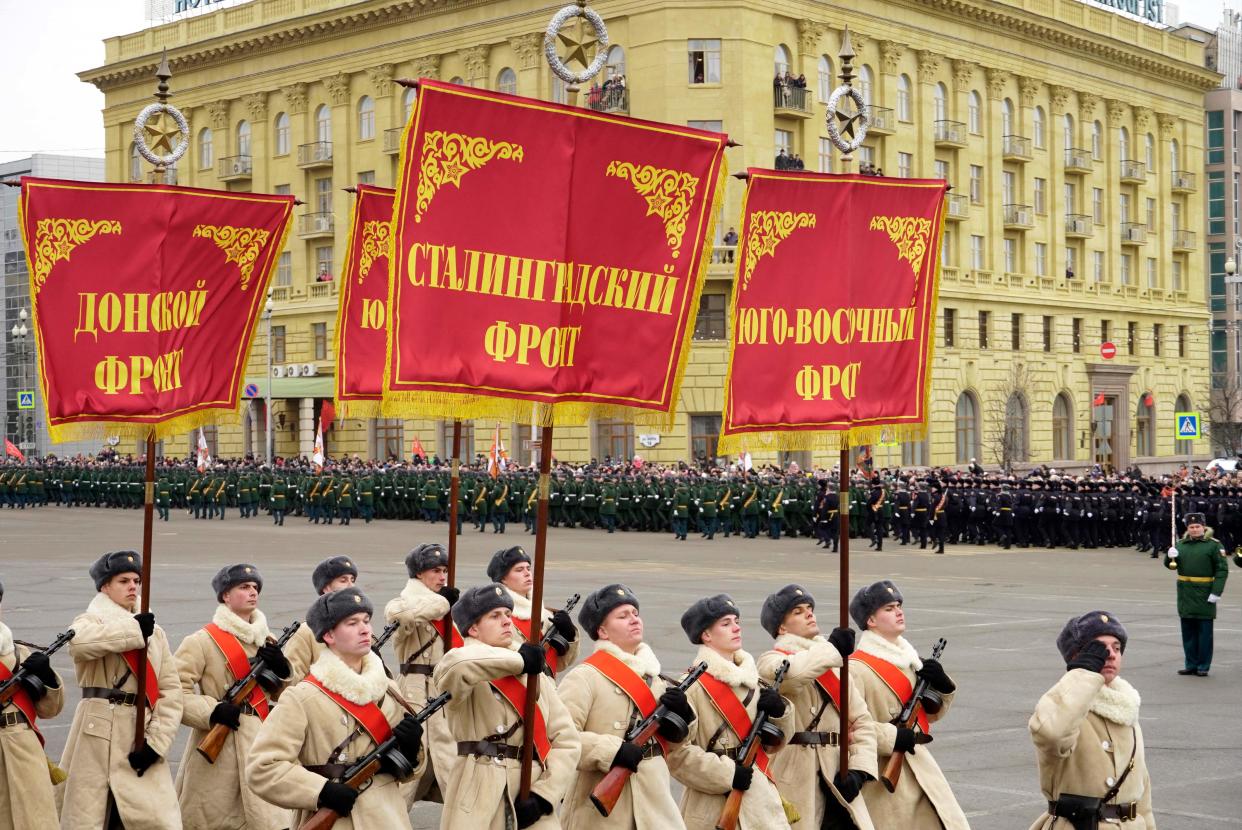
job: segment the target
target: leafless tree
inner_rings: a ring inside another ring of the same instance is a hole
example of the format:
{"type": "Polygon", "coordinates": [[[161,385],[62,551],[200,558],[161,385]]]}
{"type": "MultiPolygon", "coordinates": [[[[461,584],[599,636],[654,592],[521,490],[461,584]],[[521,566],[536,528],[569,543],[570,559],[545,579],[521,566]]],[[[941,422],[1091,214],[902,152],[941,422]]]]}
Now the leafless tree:
{"type": "Polygon", "coordinates": [[[1015,363],[1002,383],[990,390],[984,409],[984,428],[983,439],[985,452],[1008,473],[1012,471],[1014,463],[1029,460],[1030,398],[1034,380],[1032,374],[1024,364],[1015,363]]]}
{"type": "Polygon", "coordinates": [[[1227,380],[1221,388],[1212,390],[1208,415],[1208,429],[1214,451],[1224,457],[1235,458],[1242,452],[1242,384],[1234,377],[1227,380]]]}

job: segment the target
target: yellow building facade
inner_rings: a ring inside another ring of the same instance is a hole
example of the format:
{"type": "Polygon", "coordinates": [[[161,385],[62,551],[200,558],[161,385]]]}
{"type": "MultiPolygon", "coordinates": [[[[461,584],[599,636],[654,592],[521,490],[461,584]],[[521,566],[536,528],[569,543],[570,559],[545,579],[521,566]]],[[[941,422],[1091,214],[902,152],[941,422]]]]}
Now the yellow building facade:
{"type": "MultiPolygon", "coordinates": [[[[917,464],[1048,462],[1055,466],[1172,464],[1208,444],[1175,441],[1173,412],[1207,408],[1209,323],[1199,229],[1203,228],[1203,94],[1218,78],[1202,68],[1202,46],[1078,0],[861,0],[855,4],[730,2],[726,6],[629,0],[596,6],[609,28],[609,91],[583,91],[578,103],[649,119],[722,129],[741,145],[727,151],[730,170],[772,166],[778,156],[799,157],[807,170],[839,171],[842,163],[827,141],[822,104],[837,81],[842,30],[848,26],[872,126],[860,158],[891,176],[944,177],[952,186],[944,244],[929,439],[921,444],[874,447],[878,462],[917,464]],[[773,83],[786,70],[806,86],[773,83]],[[1115,343],[1115,358],[1101,357],[1103,342],[1115,343]]],[[[303,201],[274,282],[271,338],[261,322],[247,374],[256,391],[240,424],[210,437],[219,456],[264,453],[263,397],[272,386],[272,440],[279,455],[309,454],[320,404],[332,395],[337,292],[353,197],[343,189],[357,182],[394,185],[400,131],[414,98],[393,79],[431,77],[558,101],[566,95],[541,56],[547,7],[522,0],[491,2],[255,0],[106,40],[106,65],[80,74],[104,91],[108,180],[137,180],[149,176],[133,152],[132,119],[151,97],[159,54],[167,48],[176,103],[191,120],[192,145],[174,173],[182,186],[294,193],[303,201]]],[[[670,464],[712,454],[721,411],[735,251],[724,235],[739,224],[743,184],[730,179],[674,430],[660,435],[606,422],[557,431],[555,457],[570,461],[638,455],[670,464]]],[[[448,427],[432,422],[345,419],[332,428],[329,455],[408,456],[415,437],[429,453],[447,456],[448,427]]],[[[466,429],[466,453],[487,451],[497,428],[512,457],[529,459],[529,427],[477,422],[466,429]]],[[[748,448],[758,464],[777,458],[759,446],[748,448]]],[[[797,461],[827,466],[834,458],[801,456],[797,461]]],[[[479,221],[504,223],[483,209],[479,221]]]]}

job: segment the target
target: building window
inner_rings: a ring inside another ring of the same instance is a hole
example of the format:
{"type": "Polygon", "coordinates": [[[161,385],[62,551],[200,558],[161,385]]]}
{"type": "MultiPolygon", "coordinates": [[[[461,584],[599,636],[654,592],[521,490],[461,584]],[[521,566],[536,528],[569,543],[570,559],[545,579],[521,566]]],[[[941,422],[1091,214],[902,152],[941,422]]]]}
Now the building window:
{"type": "Polygon", "coordinates": [[[635,440],[635,433],[633,425],[623,421],[615,420],[600,420],[595,423],[596,451],[597,457],[605,461],[617,462],[630,460],[634,454],[635,440]]]}
{"type": "Polygon", "coordinates": [[[1073,279],[1077,278],[1078,262],[1078,249],[1072,245],[1067,245],[1065,252],[1065,275],[1066,279],[1073,279]]]}
{"type": "Polygon", "coordinates": [[[873,76],[871,68],[865,64],[860,69],[858,81],[858,88],[866,104],[869,105],[873,103],[872,93],[873,87],[873,76]]]}
{"type": "Polygon", "coordinates": [[[1036,242],[1034,245],[1035,271],[1038,276],[1047,276],[1047,244],[1042,242],[1036,242]]]}
{"type": "Polygon", "coordinates": [[[1092,193],[1092,211],[1094,224],[1103,226],[1104,222],[1104,196],[1102,188],[1093,188],[1092,193]]]}
{"type": "Polygon", "coordinates": [[[1178,325],[1178,358],[1185,358],[1187,353],[1188,326],[1184,325],[1178,325]]]}
{"type": "Polygon", "coordinates": [[[927,440],[925,440],[914,442],[908,441],[902,443],[902,467],[908,467],[927,466],[927,440]]]}
{"type": "Polygon", "coordinates": [[[817,85],[818,99],[820,103],[826,103],[835,87],[831,61],[827,56],[821,55],[818,61],[817,68],[817,85]]]}
{"type": "MultiPolygon", "coordinates": [[[[608,52],[605,67],[607,79],[616,78],[623,78],[626,74],[626,61],[624,49],[618,45],[613,45],[608,52]]],[[[512,81],[515,93],[516,91],[516,75],[514,75],[512,81]]],[[[505,74],[502,70],[501,77],[505,74]]]]}
{"type": "Polygon", "coordinates": [[[972,392],[966,391],[959,396],[956,406],[955,417],[956,449],[956,464],[967,464],[978,457],[978,405],[972,392]]]}
{"type": "Polygon", "coordinates": [[[1119,215],[1122,223],[1127,223],[1131,221],[1131,196],[1127,193],[1123,193],[1119,195],[1119,215]]]}
{"type": "Polygon", "coordinates": [[[934,118],[938,121],[948,119],[947,89],[943,83],[936,83],[933,88],[934,104],[934,118]]]}
{"type": "Polygon", "coordinates": [[[1064,149],[1069,149],[1073,147],[1075,143],[1074,138],[1074,118],[1067,112],[1063,117],[1063,139],[1064,149]]]}
{"type": "Polygon", "coordinates": [[[359,172],[357,178],[359,184],[373,185],[375,182],[375,170],[365,170],[359,172]]]}
{"type": "Polygon", "coordinates": [[[1081,353],[1082,340],[1083,318],[1072,318],[1072,351],[1075,353],[1081,353]]]}
{"type": "Polygon", "coordinates": [[[1173,290],[1179,291],[1183,290],[1182,281],[1182,262],[1176,258],[1171,261],[1171,281],[1173,290]]]}
{"type": "MultiPolygon", "coordinates": [[[[982,134],[982,105],[981,98],[977,92],[972,90],[969,95],[968,100],[968,128],[971,133],[976,134],[982,134]]],[[[943,119],[945,115],[938,115],[937,119],[943,119]]]]}
{"type": "Polygon", "coordinates": [[[1103,142],[1103,129],[1100,121],[1095,121],[1092,126],[1091,149],[1093,159],[1097,161],[1102,160],[1103,142]]]}
{"type": "Polygon", "coordinates": [[[1002,178],[1002,204],[1009,205],[1017,203],[1017,185],[1015,172],[1009,171],[1003,171],[1002,178]]]}
{"type": "Polygon", "coordinates": [[[990,312],[982,310],[978,312],[978,348],[985,349],[989,348],[989,332],[990,312]]]}
{"type": "Polygon", "coordinates": [[[776,154],[778,157],[782,154],[787,158],[792,158],[793,154],[793,150],[792,146],[793,140],[793,132],[788,130],[776,129],[774,132],[774,141],[776,149],[776,154]]]}
{"type": "Polygon", "coordinates": [[[1147,258],[1147,288],[1158,288],[1158,261],[1154,258],[1147,258]]]}
{"type": "Polygon", "coordinates": [[[1180,150],[1178,140],[1172,139],[1169,146],[1169,152],[1170,170],[1177,171],[1181,170],[1180,163],[1180,150]]]}
{"type": "Polygon", "coordinates": [[[199,166],[201,170],[209,170],[213,165],[213,136],[211,128],[204,128],[199,135],[199,166]]]}
{"type": "Polygon", "coordinates": [[[956,310],[952,308],[945,308],[943,314],[943,330],[944,346],[950,348],[955,346],[956,322],[956,310]]]}
{"type": "Polygon", "coordinates": [[[1226,229],[1225,202],[1226,195],[1224,175],[1224,171],[1208,171],[1206,175],[1208,184],[1208,214],[1209,224],[1208,231],[1209,235],[1217,235],[1224,234],[1226,229]]]}
{"type": "Polygon", "coordinates": [[[316,140],[319,142],[331,142],[331,109],[326,105],[320,105],[315,112],[316,134],[316,140]]]}
{"type": "Polygon", "coordinates": [[[1154,173],[1156,169],[1154,139],[1152,135],[1149,133],[1144,136],[1144,154],[1145,164],[1149,172],[1154,173]]]}
{"type": "Polygon", "coordinates": [[[818,145],[818,171],[822,173],[832,173],[832,158],[833,146],[830,139],[820,137],[818,145]]]}
{"type": "Polygon", "coordinates": [[[941,245],[941,267],[952,267],[955,263],[954,256],[953,231],[947,228],[943,233],[941,245]]]}
{"type": "Polygon", "coordinates": [[[1126,160],[1131,159],[1129,135],[1129,131],[1125,127],[1121,127],[1118,132],[1118,154],[1121,159],[1126,160]]]}
{"type": "Polygon", "coordinates": [[[286,359],[286,327],[283,325],[273,325],[271,329],[271,361],[276,364],[283,364],[286,359]]]}
{"type": "Polygon", "coordinates": [[[721,424],[721,417],[717,414],[690,415],[691,441],[691,459],[700,463],[712,461],[717,457],[717,448],[721,424]]]}
{"type": "Polygon", "coordinates": [[[1064,201],[1065,199],[1064,210],[1067,213],[1076,213],[1078,206],[1076,186],[1073,182],[1066,182],[1064,185],[1064,201]]]}
{"type": "Polygon", "coordinates": [[[689,84],[717,84],[721,82],[721,41],[717,39],[690,39],[688,43],[689,71],[689,84]]]}
{"type": "Polygon", "coordinates": [[[328,348],[327,337],[326,323],[319,322],[311,324],[311,330],[313,346],[313,360],[326,360],[328,348]]]}
{"type": "Polygon", "coordinates": [[[1153,355],[1158,357],[1161,356],[1162,350],[1162,346],[1163,328],[1162,324],[1153,324],[1153,355]]]}
{"type": "Polygon", "coordinates": [[[727,295],[723,293],[705,293],[700,296],[699,312],[696,320],[694,339],[699,340],[726,340],[727,322],[727,295]]]}
{"type": "Polygon", "coordinates": [[[1150,393],[1144,393],[1139,400],[1136,416],[1136,434],[1135,451],[1137,456],[1155,456],[1155,417],[1154,406],[1148,403],[1150,393]]]}
{"type": "Polygon", "coordinates": [[[983,168],[979,165],[970,165],[970,200],[972,204],[979,205],[983,204],[983,168]]]}
{"type": "MultiPolygon", "coordinates": [[[[459,421],[460,427],[459,458],[470,464],[474,459],[474,421],[459,421]]],[[[454,424],[450,422],[440,422],[439,426],[440,450],[439,454],[442,460],[450,460],[453,456],[453,436],[454,424]]]]}
{"type": "Polygon", "coordinates": [[[1019,313],[1013,313],[1011,316],[1011,349],[1019,352],[1022,348],[1022,337],[1023,315],[1019,313]]]}
{"type": "Polygon", "coordinates": [[[1047,191],[1047,179],[1036,177],[1033,181],[1033,204],[1034,210],[1037,215],[1046,215],[1047,211],[1046,199],[1047,191]]]}
{"type": "Polygon", "coordinates": [[[774,63],[775,75],[779,77],[784,75],[789,72],[792,59],[788,47],[782,44],[776,44],[774,51],[774,63]]]}
{"type": "Polygon", "coordinates": [[[1010,238],[1003,238],[1003,249],[1004,271],[1007,273],[1017,273],[1017,240],[1010,238]]]}
{"type": "Polygon", "coordinates": [[[984,237],[980,235],[971,235],[971,268],[977,270],[982,270],[984,267],[984,237]]]}
{"type": "MultiPolygon", "coordinates": [[[[517,94],[517,77],[515,71],[507,67],[501,70],[497,77],[497,90],[502,93],[513,94],[517,94]]],[[[614,51],[619,47],[615,47],[609,52],[610,60],[614,51]]]]}
{"type": "Polygon", "coordinates": [[[1150,232],[1154,232],[1157,230],[1156,211],[1156,200],[1153,198],[1146,198],[1146,221],[1147,227],[1150,232]]]}
{"type": "Polygon", "coordinates": [[[1227,371],[1228,349],[1228,341],[1227,322],[1222,320],[1213,320],[1210,341],[1210,363],[1211,383],[1213,389],[1224,389],[1227,371]]]}
{"type": "Polygon", "coordinates": [[[273,191],[274,195],[291,195],[291,185],[287,184],[279,184],[274,186],[273,191]]]}
{"type": "Polygon", "coordinates": [[[1210,310],[1217,312],[1222,312],[1226,310],[1226,276],[1225,269],[1226,255],[1224,243],[1214,243],[1210,243],[1208,252],[1209,256],[1209,290],[1210,310]]]}
{"type": "Polygon", "coordinates": [[[912,121],[911,91],[911,82],[909,76],[902,74],[898,76],[897,85],[897,116],[900,121],[907,122],[912,121]]]}
{"type": "Polygon", "coordinates": [[[1131,271],[1132,255],[1128,254],[1122,254],[1120,258],[1120,280],[1123,285],[1129,285],[1131,282],[1131,271]]]}
{"type": "Polygon", "coordinates": [[[363,96],[360,100],[358,106],[358,140],[372,140],[375,136],[375,112],[374,101],[368,96],[363,96]]]}
{"type": "Polygon", "coordinates": [[[277,286],[288,286],[292,284],[292,271],[291,252],[285,251],[280,254],[278,261],[275,284],[277,286]]]}
{"type": "Polygon", "coordinates": [[[943,180],[947,182],[950,175],[950,168],[949,161],[938,159],[934,163],[934,177],[943,180]]]}
{"type": "Polygon", "coordinates": [[[912,175],[912,153],[898,152],[898,177],[905,178],[910,178],[912,175]]]}
{"type": "Polygon", "coordinates": [[[1055,398],[1052,412],[1053,454],[1053,459],[1072,459],[1073,455],[1072,432],[1072,409],[1067,394],[1063,392],[1055,398]]]}
{"type": "Polygon", "coordinates": [[[1111,323],[1107,320],[1101,320],[1100,326],[1101,336],[1101,343],[1110,341],[1111,329],[1111,323]]]}
{"type": "Polygon", "coordinates": [[[242,156],[247,156],[251,155],[251,126],[247,121],[243,120],[237,125],[237,155],[242,156]]]}
{"type": "Polygon", "coordinates": [[[1105,258],[1105,254],[1101,251],[1092,251],[1093,263],[1093,276],[1094,280],[1097,284],[1104,282],[1105,258]]]}
{"type": "Polygon", "coordinates": [[[411,118],[413,107],[416,101],[417,94],[417,90],[411,87],[406,89],[403,98],[403,123],[408,123],[411,118]]]}
{"type": "Polygon", "coordinates": [[[333,270],[333,245],[315,247],[316,277],[316,281],[321,282],[326,282],[332,280],[333,270]]]}
{"type": "Polygon", "coordinates": [[[329,177],[322,177],[315,180],[315,195],[317,212],[328,214],[332,213],[332,179],[329,177]]]}
{"type": "Polygon", "coordinates": [[[1012,101],[1007,98],[1002,101],[1001,107],[1002,123],[1002,136],[1012,135],[1014,132],[1013,124],[1014,120],[1014,113],[1012,101]]]}
{"type": "Polygon", "coordinates": [[[1134,322],[1129,322],[1127,326],[1127,342],[1128,354],[1135,355],[1138,353],[1138,346],[1137,344],[1138,334],[1137,330],[1138,324],[1134,322]]]}
{"type": "MultiPolygon", "coordinates": [[[[1178,396],[1175,403],[1175,412],[1191,412],[1193,411],[1190,399],[1184,394],[1178,396]]],[[[1176,441],[1175,446],[1175,455],[1190,455],[1193,447],[1193,441],[1187,440],[1185,441],[1176,441]]]]}
{"type": "Polygon", "coordinates": [[[1003,441],[1004,456],[1010,461],[1028,461],[1029,410],[1025,400],[1021,394],[1015,392],[1006,400],[1005,421],[1003,441]]]}
{"type": "Polygon", "coordinates": [[[1046,145],[1046,122],[1044,110],[1040,106],[1036,106],[1033,111],[1032,120],[1033,144],[1036,149],[1045,149],[1046,145]]]}
{"type": "Polygon", "coordinates": [[[379,418],[374,421],[374,443],[372,449],[374,459],[381,460],[403,460],[405,451],[404,432],[404,421],[399,418],[379,418]]]}
{"type": "Polygon", "coordinates": [[[1054,339],[1054,317],[1050,316],[1043,316],[1042,321],[1042,335],[1043,351],[1049,353],[1053,351],[1054,339]]]}
{"type": "Polygon", "coordinates": [[[1206,164],[1224,164],[1224,113],[1221,109],[1207,112],[1207,144],[1208,150],[1206,164]]]}
{"type": "Polygon", "coordinates": [[[291,148],[290,125],[289,117],[286,113],[282,112],[276,116],[274,123],[274,147],[276,156],[280,156],[289,155],[291,148]]]}
{"type": "Polygon", "coordinates": [[[859,155],[858,159],[860,166],[873,165],[875,161],[874,148],[864,145],[859,147],[858,151],[859,155]]]}

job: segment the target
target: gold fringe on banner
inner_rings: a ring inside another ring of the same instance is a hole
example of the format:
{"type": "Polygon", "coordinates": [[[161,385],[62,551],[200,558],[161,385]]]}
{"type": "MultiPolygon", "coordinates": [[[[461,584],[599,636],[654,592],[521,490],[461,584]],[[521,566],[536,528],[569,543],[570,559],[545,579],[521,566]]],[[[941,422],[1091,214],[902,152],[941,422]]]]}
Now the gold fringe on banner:
{"type": "Polygon", "coordinates": [[[240,401],[238,407],[229,409],[212,409],[188,413],[155,423],[132,421],[111,421],[102,419],[57,425],[49,425],[49,434],[52,441],[58,443],[69,441],[88,441],[113,437],[145,440],[153,431],[157,440],[186,434],[201,427],[216,425],[237,425],[240,419],[240,401]]]}

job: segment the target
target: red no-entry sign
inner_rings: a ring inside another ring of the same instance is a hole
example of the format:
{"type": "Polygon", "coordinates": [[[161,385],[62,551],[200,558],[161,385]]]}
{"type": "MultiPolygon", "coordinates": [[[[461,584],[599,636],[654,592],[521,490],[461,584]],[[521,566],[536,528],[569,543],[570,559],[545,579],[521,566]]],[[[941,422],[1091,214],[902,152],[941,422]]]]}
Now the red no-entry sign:
{"type": "Polygon", "coordinates": [[[1103,342],[1100,347],[1100,353],[1102,358],[1107,359],[1113,359],[1116,355],[1116,347],[1114,343],[1110,342],[1103,342]]]}

